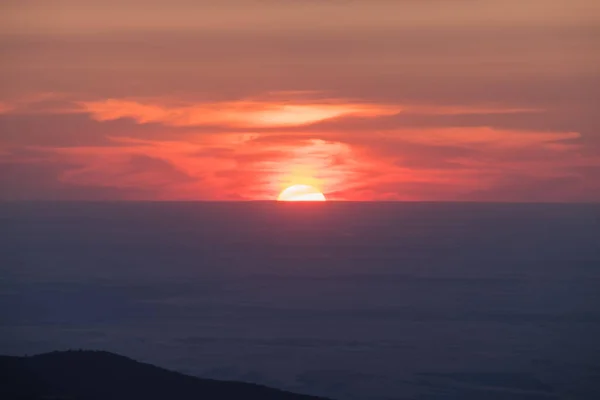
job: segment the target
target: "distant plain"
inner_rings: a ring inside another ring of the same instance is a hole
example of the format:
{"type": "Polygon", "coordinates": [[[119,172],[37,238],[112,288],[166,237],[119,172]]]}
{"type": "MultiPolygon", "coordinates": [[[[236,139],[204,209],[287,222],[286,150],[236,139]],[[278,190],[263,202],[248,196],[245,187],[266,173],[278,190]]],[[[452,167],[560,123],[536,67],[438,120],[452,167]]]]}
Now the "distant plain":
{"type": "Polygon", "coordinates": [[[271,202],[209,203],[147,203],[2,203],[0,211],[0,354],[21,355],[76,348],[107,350],[197,376],[259,383],[292,391],[341,399],[483,399],[600,398],[600,205],[444,203],[279,203],[271,202]]]}

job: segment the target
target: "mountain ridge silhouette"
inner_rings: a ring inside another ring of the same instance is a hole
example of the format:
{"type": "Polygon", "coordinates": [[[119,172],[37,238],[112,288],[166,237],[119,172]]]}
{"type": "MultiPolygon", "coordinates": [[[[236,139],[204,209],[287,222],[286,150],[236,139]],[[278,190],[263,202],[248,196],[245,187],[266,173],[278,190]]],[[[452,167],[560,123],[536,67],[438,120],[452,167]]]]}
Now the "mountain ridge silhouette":
{"type": "Polygon", "coordinates": [[[204,399],[219,400],[253,399],[260,400],[329,400],[322,397],[298,394],[256,384],[233,381],[223,381],[196,377],[169,370],[106,351],[82,350],[67,350],[22,357],[14,356],[0,356],[0,398],[7,400],[102,400],[106,399],[119,400],[131,400],[136,399],[153,400],[164,399],[181,400],[204,399]]]}

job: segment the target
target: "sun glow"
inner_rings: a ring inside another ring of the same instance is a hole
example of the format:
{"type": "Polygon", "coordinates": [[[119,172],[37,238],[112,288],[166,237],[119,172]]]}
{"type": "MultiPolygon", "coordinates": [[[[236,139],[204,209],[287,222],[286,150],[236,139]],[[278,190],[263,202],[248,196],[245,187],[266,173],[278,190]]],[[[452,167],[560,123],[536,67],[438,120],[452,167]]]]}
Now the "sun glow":
{"type": "Polygon", "coordinates": [[[294,185],[287,188],[280,193],[277,199],[279,201],[326,201],[326,197],[319,190],[312,186],[308,185],[294,185]]]}

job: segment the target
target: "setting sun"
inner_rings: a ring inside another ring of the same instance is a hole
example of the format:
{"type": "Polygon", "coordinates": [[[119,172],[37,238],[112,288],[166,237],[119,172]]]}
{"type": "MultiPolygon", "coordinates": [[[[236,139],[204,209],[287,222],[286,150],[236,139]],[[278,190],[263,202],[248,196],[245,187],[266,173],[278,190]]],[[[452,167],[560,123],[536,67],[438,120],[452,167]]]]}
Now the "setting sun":
{"type": "Polygon", "coordinates": [[[279,201],[326,201],[326,197],[319,190],[312,186],[308,185],[294,185],[287,188],[280,193],[277,199],[279,201]]]}

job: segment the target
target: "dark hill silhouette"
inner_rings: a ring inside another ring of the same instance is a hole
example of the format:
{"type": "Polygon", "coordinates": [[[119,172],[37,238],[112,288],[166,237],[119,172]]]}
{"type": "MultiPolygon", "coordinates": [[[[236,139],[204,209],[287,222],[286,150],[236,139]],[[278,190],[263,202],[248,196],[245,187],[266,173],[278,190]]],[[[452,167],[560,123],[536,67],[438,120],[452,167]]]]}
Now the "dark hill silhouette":
{"type": "Polygon", "coordinates": [[[0,356],[0,398],[7,400],[17,399],[28,400],[60,400],[133,400],[137,399],[150,400],[198,400],[202,399],[215,400],[221,399],[232,400],[243,399],[270,400],[326,400],[316,397],[296,394],[249,383],[222,381],[197,378],[136,361],[126,357],[103,351],[66,351],[49,353],[28,357],[0,356]]]}

